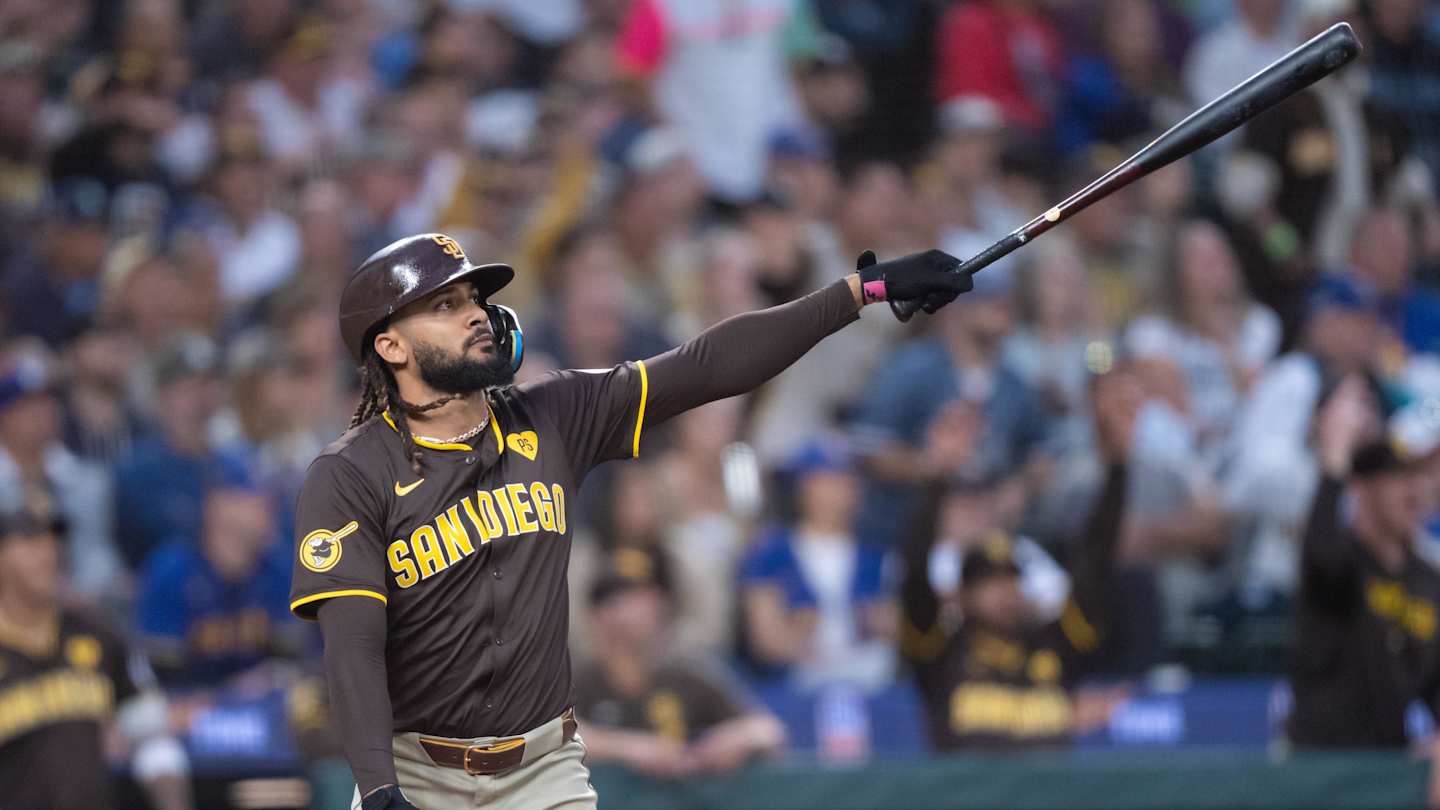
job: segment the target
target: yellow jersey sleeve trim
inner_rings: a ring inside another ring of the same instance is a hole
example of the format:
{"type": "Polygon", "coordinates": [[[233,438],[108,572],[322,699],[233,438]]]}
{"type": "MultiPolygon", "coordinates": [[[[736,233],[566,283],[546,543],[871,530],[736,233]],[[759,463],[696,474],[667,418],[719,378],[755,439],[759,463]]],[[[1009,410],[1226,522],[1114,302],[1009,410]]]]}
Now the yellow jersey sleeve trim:
{"type": "Polygon", "coordinates": [[[632,457],[638,458],[640,449],[640,442],[643,426],[643,422],[648,396],[648,373],[644,362],[637,360],[636,364],[639,370],[641,385],[640,398],[634,434],[632,453],[632,457]]]}
{"type": "MultiPolygon", "coordinates": [[[[438,443],[429,441],[415,436],[412,431],[411,437],[413,442],[417,444],[428,448],[440,450],[462,450],[469,451],[473,449],[470,445],[461,443],[438,443]]],[[[398,432],[398,428],[395,424],[390,414],[387,411],[382,414],[384,419],[392,428],[398,432]]]]}
{"type": "Polygon", "coordinates": [[[498,423],[498,419],[495,413],[493,406],[490,406],[490,424],[496,441],[497,449],[497,454],[503,454],[505,447],[501,429],[498,423]]]}
{"type": "Polygon", "coordinates": [[[300,618],[305,619],[309,618],[299,614],[297,609],[306,605],[333,598],[351,596],[363,596],[379,600],[383,604],[388,605],[388,598],[384,595],[372,590],[362,589],[344,589],[346,590],[327,591],[299,598],[291,602],[290,607],[291,612],[300,618]]]}

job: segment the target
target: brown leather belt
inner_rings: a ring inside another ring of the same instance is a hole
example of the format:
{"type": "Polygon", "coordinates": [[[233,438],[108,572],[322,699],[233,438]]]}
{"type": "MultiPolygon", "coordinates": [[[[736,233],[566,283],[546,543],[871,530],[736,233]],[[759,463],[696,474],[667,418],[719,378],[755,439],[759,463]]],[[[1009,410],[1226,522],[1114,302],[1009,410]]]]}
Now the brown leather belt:
{"type": "MultiPolygon", "coordinates": [[[[463,770],[472,775],[491,775],[512,769],[522,764],[527,743],[524,737],[517,737],[482,746],[476,745],[468,746],[431,738],[421,737],[418,742],[434,762],[439,765],[463,770]]],[[[573,739],[578,726],[572,708],[562,713],[562,744],[573,739]]]]}

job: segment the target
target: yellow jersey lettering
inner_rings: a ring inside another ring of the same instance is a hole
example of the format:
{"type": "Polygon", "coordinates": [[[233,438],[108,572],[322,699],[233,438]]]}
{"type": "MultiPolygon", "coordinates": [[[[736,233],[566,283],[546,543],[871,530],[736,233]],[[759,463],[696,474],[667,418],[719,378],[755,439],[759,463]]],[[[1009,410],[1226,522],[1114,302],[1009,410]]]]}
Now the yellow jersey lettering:
{"type": "Polygon", "coordinates": [[[421,574],[421,579],[427,579],[448,567],[448,563],[445,559],[438,540],[435,530],[428,525],[424,525],[414,530],[410,539],[410,544],[414,555],[418,563],[421,574]]]}
{"type": "Polygon", "coordinates": [[[504,517],[504,521],[506,529],[506,535],[513,536],[518,533],[518,529],[513,508],[509,500],[505,487],[501,487],[493,490],[494,498],[500,509],[504,517]]]}
{"type": "Polygon", "coordinates": [[[504,536],[503,527],[491,493],[487,491],[476,491],[476,509],[482,525],[482,530],[488,540],[504,536]]]}
{"type": "Polygon", "coordinates": [[[950,706],[951,727],[957,734],[978,733],[1000,734],[1018,738],[1059,736],[1070,732],[1073,720],[1072,708],[1068,696],[1060,689],[1053,687],[1030,689],[985,683],[967,683],[952,691],[950,706]]]}
{"type": "Polygon", "coordinates": [[[539,527],[531,515],[533,511],[531,504],[523,497],[526,493],[526,485],[517,483],[507,485],[505,489],[516,516],[517,529],[521,533],[532,533],[538,531],[539,527]]]}
{"type": "Polygon", "coordinates": [[[662,690],[650,697],[646,705],[647,720],[655,733],[660,737],[683,745],[687,740],[687,731],[684,707],[677,695],[667,690],[662,690]]]}
{"type": "Polygon", "coordinates": [[[550,497],[545,485],[539,482],[533,482],[529,489],[530,495],[540,527],[549,532],[555,532],[554,511],[550,497]]]}
{"type": "Polygon", "coordinates": [[[562,487],[558,483],[552,485],[552,498],[554,506],[555,516],[555,533],[563,535],[566,531],[565,495],[562,487]]]}
{"type": "Polygon", "coordinates": [[[398,539],[391,543],[387,549],[387,555],[390,569],[395,575],[395,581],[397,586],[402,589],[410,588],[420,579],[414,562],[409,557],[409,548],[404,540],[398,539]]]}
{"type": "Polygon", "coordinates": [[[468,533],[459,515],[459,504],[451,507],[445,512],[437,516],[436,525],[450,563],[452,564],[467,556],[474,554],[475,550],[468,533]]]}
{"type": "Polygon", "coordinates": [[[467,495],[462,501],[462,505],[471,524],[475,529],[478,536],[480,545],[490,542],[491,535],[485,524],[481,519],[477,511],[473,498],[467,495]]]}

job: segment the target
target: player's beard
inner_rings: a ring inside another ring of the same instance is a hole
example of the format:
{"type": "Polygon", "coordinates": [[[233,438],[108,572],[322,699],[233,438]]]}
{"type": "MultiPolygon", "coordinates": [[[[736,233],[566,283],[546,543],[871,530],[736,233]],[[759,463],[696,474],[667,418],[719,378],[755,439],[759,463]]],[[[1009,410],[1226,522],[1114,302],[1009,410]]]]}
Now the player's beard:
{"type": "Polygon", "coordinates": [[[497,354],[490,354],[480,358],[474,358],[465,353],[451,354],[436,346],[418,342],[415,346],[415,358],[420,377],[432,389],[448,394],[467,395],[492,387],[506,385],[514,379],[514,373],[508,362],[497,354]]]}

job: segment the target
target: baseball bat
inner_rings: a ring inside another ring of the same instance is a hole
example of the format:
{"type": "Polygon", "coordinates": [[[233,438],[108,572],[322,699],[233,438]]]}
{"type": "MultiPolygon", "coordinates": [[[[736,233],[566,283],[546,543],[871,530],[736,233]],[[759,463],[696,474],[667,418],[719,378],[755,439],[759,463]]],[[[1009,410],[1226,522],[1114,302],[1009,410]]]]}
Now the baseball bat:
{"type": "MultiPolygon", "coordinates": [[[[1349,23],[1340,22],[1330,27],[1176,124],[1126,160],[1085,187],[959,265],[955,271],[972,274],[1002,258],[1102,198],[1220,138],[1281,101],[1351,62],[1362,49],[1349,23]]],[[[922,300],[890,301],[892,310],[901,321],[907,321],[922,307],[922,300]]]]}

